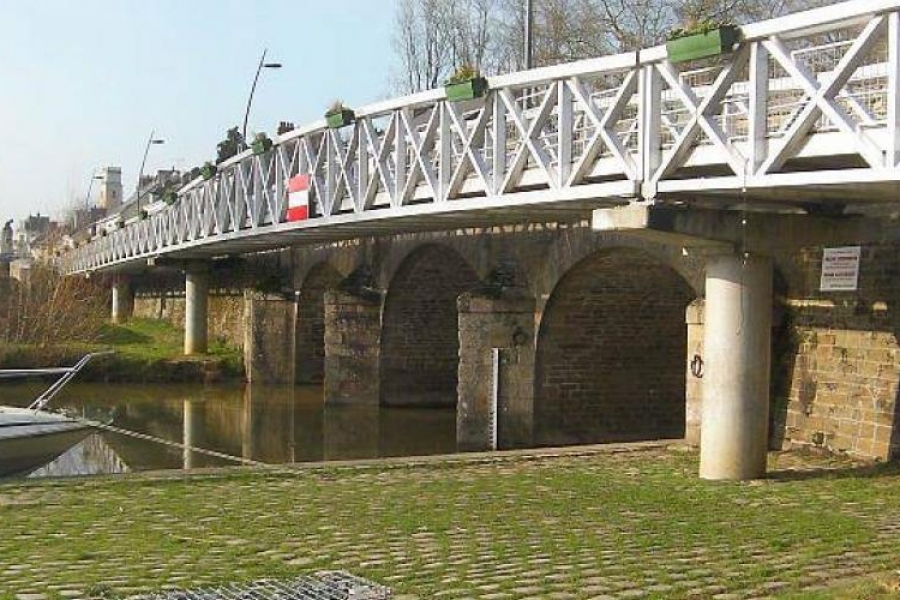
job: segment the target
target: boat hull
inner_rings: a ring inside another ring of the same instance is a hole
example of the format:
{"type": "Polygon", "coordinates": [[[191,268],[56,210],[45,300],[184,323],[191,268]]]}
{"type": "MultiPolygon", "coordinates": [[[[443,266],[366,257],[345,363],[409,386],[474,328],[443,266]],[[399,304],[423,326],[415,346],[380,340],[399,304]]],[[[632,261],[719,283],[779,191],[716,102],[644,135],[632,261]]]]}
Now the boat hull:
{"type": "Polygon", "coordinates": [[[91,431],[90,427],[78,421],[53,413],[5,407],[0,407],[0,477],[8,477],[25,475],[51,461],[85,438],[91,431]]]}

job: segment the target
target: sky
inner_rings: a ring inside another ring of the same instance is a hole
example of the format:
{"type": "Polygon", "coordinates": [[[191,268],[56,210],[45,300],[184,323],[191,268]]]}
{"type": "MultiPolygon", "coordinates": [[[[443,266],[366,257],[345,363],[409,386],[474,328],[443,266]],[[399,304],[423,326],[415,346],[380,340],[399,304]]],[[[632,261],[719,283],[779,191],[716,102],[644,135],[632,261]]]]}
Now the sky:
{"type": "Polygon", "coordinates": [[[58,216],[67,204],[84,199],[92,173],[103,166],[121,166],[126,196],[133,191],[144,150],[151,129],[166,143],[151,147],[145,172],[163,168],[189,169],[215,157],[217,144],[229,127],[241,124],[252,80],[263,49],[268,48],[267,60],[284,64],[280,70],[264,70],[257,88],[248,125],[248,136],[259,130],[274,134],[280,120],[302,124],[321,118],[330,103],[338,98],[355,108],[390,96],[393,59],[391,40],[395,0],[0,0],[0,222],[38,212],[58,216]]]}

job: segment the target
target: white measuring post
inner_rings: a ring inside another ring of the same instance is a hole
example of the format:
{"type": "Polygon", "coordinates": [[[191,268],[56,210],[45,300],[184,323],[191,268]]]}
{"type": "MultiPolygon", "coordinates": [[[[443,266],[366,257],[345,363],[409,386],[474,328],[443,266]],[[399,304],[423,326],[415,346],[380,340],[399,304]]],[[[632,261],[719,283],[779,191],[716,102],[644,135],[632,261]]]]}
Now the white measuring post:
{"type": "Polygon", "coordinates": [[[491,348],[491,371],[492,375],[491,388],[491,396],[490,400],[488,424],[490,440],[489,445],[491,450],[498,450],[498,414],[500,387],[500,348],[491,348]]]}

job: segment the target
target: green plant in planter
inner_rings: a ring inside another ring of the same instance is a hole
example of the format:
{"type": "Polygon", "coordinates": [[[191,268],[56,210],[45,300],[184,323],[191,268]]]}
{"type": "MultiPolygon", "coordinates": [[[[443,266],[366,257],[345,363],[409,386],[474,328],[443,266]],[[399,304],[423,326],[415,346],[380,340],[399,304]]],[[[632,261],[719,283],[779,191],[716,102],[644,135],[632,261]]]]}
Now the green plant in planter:
{"type": "Polygon", "coordinates": [[[705,20],[690,26],[674,30],[669,34],[666,46],[669,60],[675,63],[711,57],[731,52],[735,44],[739,42],[741,37],[740,28],[732,24],[705,20]]]}
{"type": "Polygon", "coordinates": [[[251,146],[253,153],[257,155],[263,154],[271,150],[273,143],[271,139],[263,132],[260,132],[255,135],[251,146]]]}
{"type": "Polygon", "coordinates": [[[141,209],[138,216],[140,220],[144,220],[147,219],[149,215],[147,211],[143,209],[141,209]]]}
{"type": "Polygon", "coordinates": [[[211,162],[207,161],[200,169],[200,173],[204,180],[208,180],[212,179],[215,175],[217,171],[217,166],[211,162]]]}
{"type": "Polygon", "coordinates": [[[119,230],[120,229],[124,228],[125,224],[123,220],[120,220],[116,221],[116,226],[119,230]]]}
{"type": "Polygon", "coordinates": [[[445,82],[444,86],[447,100],[453,102],[470,100],[484,96],[488,89],[488,84],[486,79],[481,75],[477,69],[469,65],[461,65],[455,71],[445,82]]]}
{"type": "Polygon", "coordinates": [[[164,191],[162,195],[162,199],[166,204],[170,206],[174,204],[178,200],[178,196],[176,190],[169,188],[164,191]]]}
{"type": "Polygon", "coordinates": [[[339,128],[349,125],[355,121],[355,113],[351,108],[346,108],[340,100],[335,100],[325,114],[327,125],[332,128],[339,128]]]}

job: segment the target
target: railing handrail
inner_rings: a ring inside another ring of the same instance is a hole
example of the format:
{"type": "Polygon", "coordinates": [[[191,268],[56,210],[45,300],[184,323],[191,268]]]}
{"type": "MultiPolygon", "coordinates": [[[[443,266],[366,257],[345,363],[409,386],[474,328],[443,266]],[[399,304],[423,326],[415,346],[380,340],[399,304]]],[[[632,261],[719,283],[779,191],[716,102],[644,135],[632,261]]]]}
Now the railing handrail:
{"type": "MultiPolygon", "coordinates": [[[[111,232],[107,237],[78,250],[79,256],[92,248],[102,251],[106,249],[118,256],[118,245],[153,246],[159,249],[197,241],[198,237],[225,235],[218,227],[220,219],[233,224],[234,214],[241,213],[241,218],[249,218],[251,202],[248,198],[253,195],[254,210],[272,211],[273,206],[283,206],[283,198],[272,199],[272,193],[283,194],[283,185],[274,182],[274,174],[284,177],[294,174],[298,162],[311,172],[316,171],[313,178],[322,178],[321,182],[314,181],[317,196],[325,197],[319,191],[328,190],[328,207],[320,216],[331,217],[341,210],[344,198],[359,203],[363,192],[361,172],[367,172],[369,180],[364,202],[381,202],[370,197],[386,192],[392,207],[403,207],[410,197],[422,192],[428,192],[427,185],[434,189],[434,182],[426,177],[427,162],[436,160],[437,150],[419,150],[412,141],[416,136],[441,135],[425,131],[434,125],[436,111],[441,110],[441,131],[451,131],[451,139],[447,148],[457,160],[466,161],[466,145],[472,145],[465,120],[460,125],[459,108],[450,107],[444,90],[440,88],[381,101],[356,109],[357,124],[347,129],[356,141],[351,148],[345,132],[338,133],[328,127],[324,119],[319,119],[291,131],[273,137],[274,148],[262,157],[255,156],[252,150],[248,149],[220,163],[211,182],[198,177],[181,187],[178,192],[179,199],[174,206],[165,207],[148,218],[111,232]],[[389,119],[397,137],[397,144],[402,150],[394,150],[381,131],[374,130],[373,119],[389,119]],[[404,186],[401,200],[399,188],[388,190],[388,182],[384,179],[399,174],[404,180],[391,183],[404,186]],[[413,121],[408,111],[420,108],[430,121],[413,121]],[[387,146],[390,158],[385,161],[380,155],[383,151],[373,148],[379,144],[387,146]],[[247,202],[246,207],[224,206],[229,202],[237,202],[238,195],[247,202]],[[215,231],[203,232],[209,219],[216,220],[215,231]],[[352,153],[349,165],[338,159],[345,153],[352,153]],[[245,187],[250,180],[251,191],[239,190],[238,181],[245,187]],[[263,178],[266,183],[254,184],[254,178],[263,178]],[[162,240],[150,243],[140,239],[151,238],[162,240]],[[222,218],[218,211],[232,210],[222,218]],[[328,152],[323,159],[322,151],[327,143],[328,152]],[[288,162],[294,171],[286,173],[288,162]],[[410,171],[400,170],[399,163],[405,170],[409,164],[410,171]],[[255,197],[262,192],[267,198],[255,197]],[[332,186],[336,186],[338,192],[332,192],[332,186]],[[457,111],[451,122],[450,114],[457,111]],[[338,155],[331,153],[336,146],[338,155]],[[185,236],[183,230],[192,232],[185,236]],[[175,242],[165,241],[173,237],[175,242]],[[414,178],[416,182],[406,183],[414,178]],[[229,185],[219,185],[223,181],[229,185]]],[[[602,133],[602,125],[598,120],[610,111],[619,113],[613,122],[620,124],[633,117],[622,115],[625,108],[633,112],[637,106],[638,114],[637,138],[640,142],[632,157],[631,146],[613,153],[622,165],[625,178],[640,187],[649,179],[653,185],[682,164],[668,156],[661,170],[650,156],[656,148],[666,147],[663,141],[647,137],[653,135],[678,136],[678,128],[683,122],[657,124],[655,129],[649,125],[653,118],[651,114],[697,113],[705,110],[704,101],[708,94],[718,94],[716,104],[725,104],[736,90],[752,90],[754,85],[764,85],[771,91],[791,91],[771,88],[772,82],[791,79],[798,92],[809,96],[809,88],[816,85],[827,86],[832,71],[824,70],[814,74],[815,78],[805,82],[803,65],[794,65],[786,77],[769,78],[762,84],[758,74],[753,83],[744,75],[735,80],[734,68],[729,75],[728,84],[722,87],[720,81],[701,82],[696,85],[684,81],[668,60],[666,45],[634,51],[489,77],[488,82],[489,93],[484,102],[471,105],[472,111],[469,116],[495,121],[493,110],[500,111],[513,120],[502,126],[509,130],[510,141],[524,140],[516,152],[525,154],[529,169],[539,158],[540,166],[548,175],[556,163],[556,156],[540,157],[541,149],[534,146],[527,137],[531,135],[542,136],[542,132],[528,133],[522,123],[529,127],[533,117],[543,110],[542,123],[547,123],[547,115],[551,115],[554,123],[558,122],[561,132],[565,118],[569,128],[567,144],[585,143],[587,139],[574,140],[573,129],[579,126],[561,110],[562,100],[552,99],[544,104],[550,108],[541,109],[537,106],[522,107],[521,95],[524,90],[536,90],[554,86],[572,102],[574,93],[576,103],[590,103],[590,107],[580,106],[578,114],[580,126],[602,133]],[[602,101],[596,102],[584,82],[612,74],[617,76],[603,80],[607,94],[602,101]],[[663,83],[652,105],[645,95],[648,85],[647,76],[663,83]],[[661,103],[681,102],[686,108],[666,111],[661,103]],[[628,97],[619,97],[628,88],[628,97]]],[[[792,62],[799,62],[782,42],[788,40],[870,22],[867,36],[877,29],[886,30],[886,18],[875,24],[879,15],[900,10],[900,0],[852,0],[847,2],[742,26],[743,40],[734,55],[734,61],[747,61],[751,45],[754,52],[781,54],[779,60],[784,61],[784,52],[790,53],[792,62]]],[[[496,166],[481,167],[479,172],[474,163],[461,176],[485,179],[485,173],[490,170],[494,179],[489,190],[486,180],[484,193],[489,196],[517,191],[520,181],[501,171],[502,185],[498,184],[496,166]]],[[[726,161],[740,178],[744,170],[740,163],[751,158],[735,151],[732,142],[735,138],[729,130],[723,139],[720,133],[718,144],[725,152],[726,161]]],[[[711,114],[693,114],[691,126],[696,129],[699,120],[708,136],[715,134],[715,125],[710,122],[711,114]]],[[[451,186],[450,196],[435,197],[434,202],[440,202],[450,197],[455,198],[464,183],[454,172],[452,185],[442,180],[438,183],[451,186]]],[[[482,153],[480,160],[487,161],[491,151],[496,156],[502,146],[494,148],[471,146],[482,153]]],[[[888,78],[892,80],[897,77],[897,58],[893,58],[888,71],[888,78]]],[[[860,77],[855,71],[845,71],[846,81],[854,81],[860,77]]],[[[896,14],[892,14],[891,38],[897,36],[896,14]]],[[[865,145],[865,141],[860,144],[866,157],[876,156],[865,145]]],[[[772,162],[783,161],[784,148],[772,148],[780,154],[772,162]]],[[[269,224],[264,218],[248,227],[255,227],[269,224]]],[[[603,140],[604,152],[616,140],[603,140]]],[[[558,182],[551,189],[563,185],[564,176],[560,173],[558,182]]],[[[282,218],[272,214],[272,225],[280,223],[282,218]]],[[[538,104],[547,99],[542,93],[535,96],[538,104]]],[[[900,148],[900,142],[891,141],[888,146],[900,148]]],[[[522,168],[520,157],[515,155],[518,170],[522,168]]],[[[571,147],[567,151],[567,162],[572,160],[571,147]]],[[[678,148],[679,158],[689,149],[678,148]]],[[[756,141],[760,133],[760,126],[756,125],[756,141]]],[[[367,203],[365,208],[355,207],[360,212],[369,209],[367,203]]],[[[795,146],[799,147],[799,141],[788,141],[795,146]]],[[[145,254],[153,250],[140,250],[139,254],[145,254]]],[[[853,99],[857,107],[862,106],[857,99],[853,99]]],[[[718,75],[724,75],[724,66],[718,75]]],[[[504,166],[507,158],[501,157],[504,166]]],[[[872,158],[866,159],[875,166],[872,158]]],[[[556,131],[555,124],[549,131],[556,131]]],[[[446,156],[445,150],[441,150],[441,155],[446,156]]],[[[844,131],[849,130],[845,122],[844,131]]],[[[742,115],[752,112],[748,109],[742,115]]],[[[635,138],[626,141],[631,144],[635,138]]],[[[823,48],[834,44],[824,44],[823,48]]]]}

